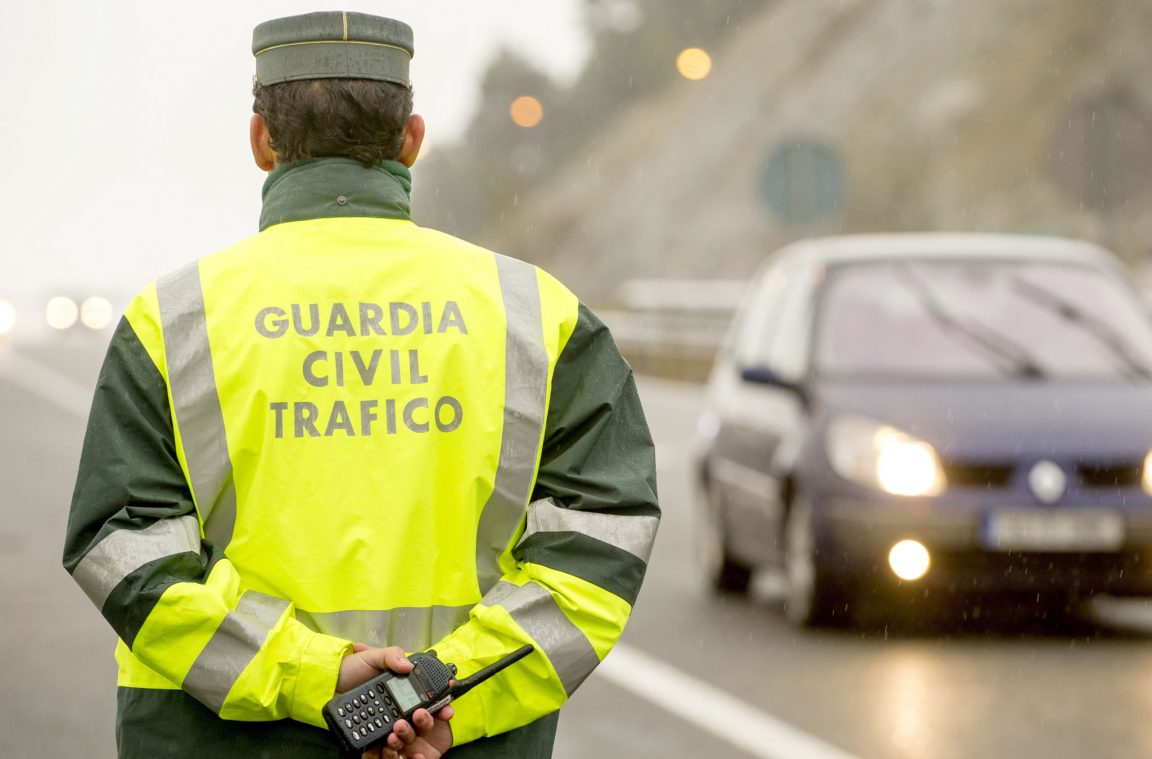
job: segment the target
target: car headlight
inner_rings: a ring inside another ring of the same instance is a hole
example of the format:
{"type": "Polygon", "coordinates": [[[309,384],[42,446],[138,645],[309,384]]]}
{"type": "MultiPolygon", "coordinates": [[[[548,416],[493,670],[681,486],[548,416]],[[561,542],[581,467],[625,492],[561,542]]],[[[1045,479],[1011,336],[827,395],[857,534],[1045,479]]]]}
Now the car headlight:
{"type": "Polygon", "coordinates": [[[833,469],[842,477],[874,487],[894,495],[911,496],[937,495],[945,489],[945,477],[935,451],[931,445],[895,428],[865,417],[847,415],[834,419],[829,426],[826,440],[827,452],[833,469]]]}
{"type": "Polygon", "coordinates": [[[1145,491],[1152,494],[1152,451],[1146,457],[1144,461],[1142,480],[1142,485],[1145,491]]]}

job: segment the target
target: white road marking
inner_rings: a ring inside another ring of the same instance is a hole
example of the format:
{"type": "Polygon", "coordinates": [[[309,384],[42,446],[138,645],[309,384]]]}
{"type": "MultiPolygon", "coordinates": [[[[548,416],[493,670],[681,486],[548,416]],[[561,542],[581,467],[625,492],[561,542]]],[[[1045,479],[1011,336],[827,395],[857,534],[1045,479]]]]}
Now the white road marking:
{"type": "Polygon", "coordinates": [[[743,702],[729,694],[689,675],[666,663],[621,643],[616,646],[596,671],[615,685],[666,710],[733,746],[761,759],[855,759],[853,756],[743,702]],[[701,715],[722,715],[721,719],[701,719],[701,715]],[[732,730],[721,729],[720,724],[734,725],[732,730]]]}
{"type": "Polygon", "coordinates": [[[12,384],[82,419],[87,419],[92,401],[92,389],[41,363],[10,349],[6,351],[0,351],[0,376],[12,384]]]}

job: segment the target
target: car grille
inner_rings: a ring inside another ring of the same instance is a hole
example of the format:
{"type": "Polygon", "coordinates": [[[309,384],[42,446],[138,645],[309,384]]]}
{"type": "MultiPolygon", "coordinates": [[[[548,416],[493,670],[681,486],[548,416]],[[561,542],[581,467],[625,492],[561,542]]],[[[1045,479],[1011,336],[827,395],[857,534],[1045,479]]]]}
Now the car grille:
{"type": "Polygon", "coordinates": [[[990,489],[1007,487],[1013,472],[1013,466],[1009,464],[976,463],[952,462],[944,465],[946,481],[950,487],[975,488],[981,488],[990,489]]]}
{"type": "MultiPolygon", "coordinates": [[[[1015,464],[1000,462],[973,462],[953,461],[942,464],[949,487],[964,488],[996,489],[1009,487],[1015,470],[1015,464]]],[[[1140,487],[1143,475],[1143,462],[1124,461],[1120,462],[1084,463],[1076,465],[1074,469],[1081,486],[1087,489],[1111,489],[1140,487]]]]}
{"type": "Polygon", "coordinates": [[[1140,485],[1143,473],[1143,463],[1124,462],[1111,464],[1085,464],[1077,466],[1077,473],[1083,485],[1088,488],[1122,488],[1135,487],[1140,485]]]}

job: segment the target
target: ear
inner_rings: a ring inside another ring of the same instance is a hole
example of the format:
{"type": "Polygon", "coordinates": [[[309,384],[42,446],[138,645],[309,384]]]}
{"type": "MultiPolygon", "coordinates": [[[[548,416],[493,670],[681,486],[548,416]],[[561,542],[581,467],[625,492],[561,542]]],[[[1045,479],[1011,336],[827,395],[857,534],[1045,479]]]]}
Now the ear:
{"type": "Polygon", "coordinates": [[[420,115],[412,114],[404,127],[404,143],[397,160],[404,165],[409,168],[416,162],[425,134],[425,122],[420,115]]]}
{"type": "Polygon", "coordinates": [[[272,171],[278,164],[277,157],[271,147],[271,137],[266,123],[261,115],[255,113],[250,120],[250,141],[253,158],[257,166],[264,171],[272,171]]]}

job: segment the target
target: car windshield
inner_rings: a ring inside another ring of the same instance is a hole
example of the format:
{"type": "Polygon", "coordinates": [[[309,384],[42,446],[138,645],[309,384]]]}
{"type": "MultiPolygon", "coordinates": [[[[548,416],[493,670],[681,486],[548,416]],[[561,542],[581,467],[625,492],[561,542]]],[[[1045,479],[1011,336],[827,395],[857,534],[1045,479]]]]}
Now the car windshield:
{"type": "Polygon", "coordinates": [[[814,357],[816,373],[825,378],[910,379],[984,379],[1009,376],[1033,378],[1114,380],[1149,379],[1152,368],[1152,322],[1134,293],[1109,272],[1082,265],[1045,262],[890,262],[845,265],[831,270],[820,299],[814,357]]]}

